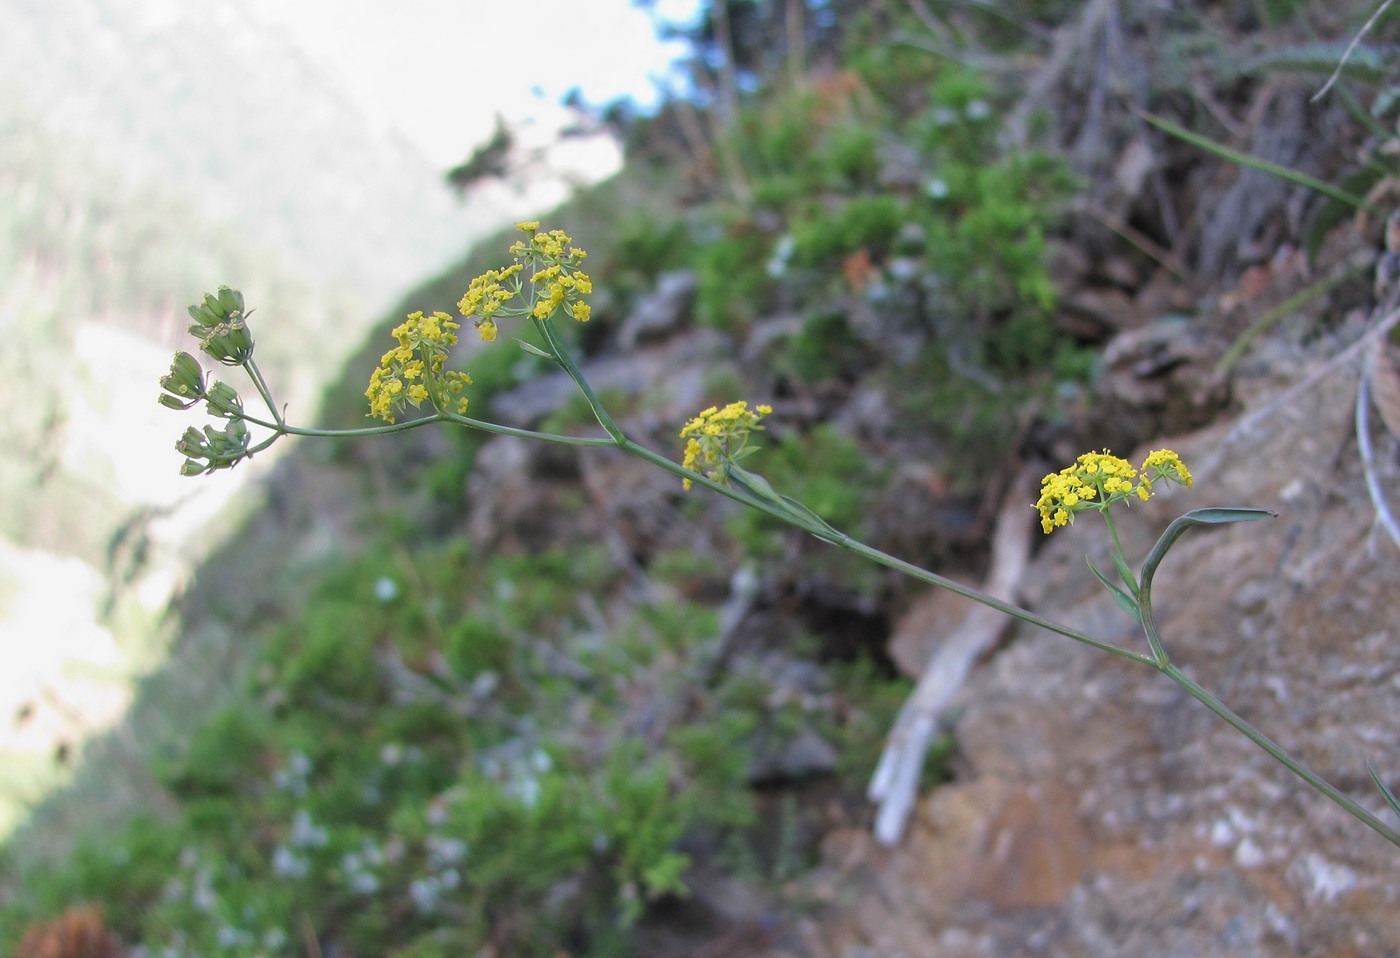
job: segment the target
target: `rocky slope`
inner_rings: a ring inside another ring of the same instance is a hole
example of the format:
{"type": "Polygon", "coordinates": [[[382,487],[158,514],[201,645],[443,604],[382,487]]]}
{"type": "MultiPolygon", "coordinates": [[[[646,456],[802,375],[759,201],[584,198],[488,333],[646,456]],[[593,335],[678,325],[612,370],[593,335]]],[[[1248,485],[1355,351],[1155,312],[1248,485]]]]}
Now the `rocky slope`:
{"type": "MultiPolygon", "coordinates": [[[[1365,763],[1392,781],[1399,567],[1394,543],[1375,532],[1352,429],[1357,359],[1325,366],[1379,319],[1369,277],[1382,245],[1374,214],[1318,226],[1308,191],[1216,161],[1141,124],[1132,108],[1186,103],[1237,120],[1231,141],[1266,159],[1337,178],[1367,138],[1336,105],[1309,106],[1310,81],[1236,72],[1204,90],[1180,74],[1145,92],[1175,33],[1161,10],[1121,19],[1118,4],[1089,3],[1047,37],[1043,56],[1019,68],[1030,105],[1053,108],[1052,138],[1091,180],[1058,233],[1056,328],[1103,346],[1103,364],[1093,385],[1028,411],[982,491],[958,485],[956,456],[907,420],[902,330],[860,295],[870,274],[896,265],[848,258],[850,294],[822,304],[857,330],[816,385],[790,374],[804,318],[777,307],[719,329],[696,316],[693,273],[666,273],[625,311],[590,328],[584,369],[635,438],[674,452],[676,426],[721,385],[773,401],[772,445],[827,436],[823,462],[802,460],[793,481],[843,467],[824,502],[851,510],[852,492],[876,544],[975,580],[985,562],[991,505],[1028,460],[1053,470],[1087,448],[1175,447],[1196,472],[1196,487],[1131,510],[1120,526],[1129,555],[1140,555],[1177,511],[1210,504],[1273,509],[1276,520],[1188,534],[1164,564],[1155,597],[1167,646],[1178,665],[1360,802],[1381,811],[1365,763]],[[1231,344],[1267,326],[1253,347],[1222,366],[1231,344]],[[878,482],[849,463],[862,457],[888,467],[878,482]]],[[[635,952],[650,955],[874,956],[1387,954],[1398,939],[1391,848],[1311,792],[1160,676],[1033,630],[1017,629],[977,666],[949,716],[957,746],[951,781],[926,791],[904,842],[886,850],[870,838],[870,808],[827,779],[841,757],[807,725],[747,770],[753,786],[785,795],[817,864],[764,882],[734,878],[700,840],[688,899],[662,902],[634,933],[635,952]]],[[[416,433],[402,440],[289,458],[268,485],[269,499],[184,598],[185,654],[235,668],[238,636],[285,612],[303,575],[328,556],[357,553],[377,521],[414,529],[423,542],[461,537],[484,554],[603,551],[617,571],[612,589],[579,600],[590,627],[605,635],[609,617],[641,595],[701,600],[721,611],[715,671],[762,673],[770,701],[799,702],[815,716],[853,711],[823,681],[820,665],[859,655],[912,670],[944,634],[936,624],[908,625],[926,596],[910,582],[864,573],[809,538],[743,539],[728,504],[681,492],[674,481],[631,459],[494,438],[474,448],[466,475],[433,473],[455,450],[440,433],[416,433]],[[659,585],[661,559],[682,553],[703,571],[659,585]],[[890,649],[895,634],[924,648],[890,649]]],[[[1135,643],[1134,631],[1082,564],[1087,551],[1104,567],[1103,530],[1087,521],[1042,540],[1019,592],[1038,613],[1119,643],[1135,643]]],[[[522,367],[491,399],[490,417],[524,427],[591,429],[561,378],[522,367]]],[[[630,724],[659,739],[710,691],[698,680],[682,705],[629,686],[630,724]]],[[[1228,5],[1200,11],[1203,45],[1254,14],[1228,5]]],[[[1387,455],[1382,482],[1395,489],[1394,439],[1373,428],[1387,455]]]]}

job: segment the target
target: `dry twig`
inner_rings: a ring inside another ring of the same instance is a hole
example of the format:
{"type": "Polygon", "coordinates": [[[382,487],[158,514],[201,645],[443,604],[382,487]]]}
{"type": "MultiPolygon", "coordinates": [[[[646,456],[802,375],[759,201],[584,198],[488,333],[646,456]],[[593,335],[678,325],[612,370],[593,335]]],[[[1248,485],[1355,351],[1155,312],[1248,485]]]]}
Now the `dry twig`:
{"type": "MultiPolygon", "coordinates": [[[[887,846],[896,844],[902,836],[915,801],[927,750],[938,728],[941,715],[966,680],[974,662],[996,643],[1010,622],[1002,612],[977,604],[941,645],[897,717],[868,790],[868,797],[879,805],[875,826],[876,839],[887,846]]],[[[1038,474],[1029,466],[1011,483],[1002,504],[993,538],[991,567],[982,591],[1005,601],[1012,601],[1029,557],[1034,514],[1026,505],[1031,501],[1038,474]]]]}

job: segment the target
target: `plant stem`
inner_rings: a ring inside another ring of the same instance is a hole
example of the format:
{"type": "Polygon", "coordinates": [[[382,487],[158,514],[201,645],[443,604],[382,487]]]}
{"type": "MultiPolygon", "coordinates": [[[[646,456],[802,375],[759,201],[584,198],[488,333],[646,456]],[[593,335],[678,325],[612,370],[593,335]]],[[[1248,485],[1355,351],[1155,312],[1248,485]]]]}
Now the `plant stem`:
{"type": "Polygon", "coordinates": [[[687,478],[718,493],[804,530],[818,538],[891,569],[953,592],[1031,624],[1117,656],[1145,664],[1155,664],[1150,656],[1101,641],[1012,605],[974,588],[959,583],[890,555],[839,532],[834,533],[802,522],[796,517],[767,501],[749,497],[698,473],[694,473],[640,445],[625,438],[619,445],[624,451],[683,478],[687,478]]]}
{"type": "Polygon", "coordinates": [[[605,408],[566,350],[562,346],[557,337],[550,320],[535,319],[535,323],[551,353],[582,392],[600,424],[618,446],[623,447],[630,442],[605,408]]]}
{"type": "Polygon", "coordinates": [[[1173,664],[1167,664],[1158,668],[1193,697],[1291,771],[1344,810],[1394,845],[1400,848],[1400,833],[1390,827],[1291,756],[1284,749],[1231,710],[1173,664]]]}
{"type": "Polygon", "coordinates": [[[345,429],[321,429],[280,424],[239,412],[238,417],[249,423],[272,430],[280,436],[285,435],[319,438],[359,438],[393,434],[423,427],[438,422],[449,422],[484,432],[561,445],[585,447],[613,447],[617,445],[615,439],[598,437],[580,437],[534,431],[496,424],[447,412],[442,412],[419,419],[386,425],[345,429]]]}
{"type": "Polygon", "coordinates": [[[285,427],[285,422],[273,399],[269,388],[256,363],[250,356],[244,366],[245,371],[248,375],[274,418],[276,426],[272,427],[280,430],[285,427]]]}

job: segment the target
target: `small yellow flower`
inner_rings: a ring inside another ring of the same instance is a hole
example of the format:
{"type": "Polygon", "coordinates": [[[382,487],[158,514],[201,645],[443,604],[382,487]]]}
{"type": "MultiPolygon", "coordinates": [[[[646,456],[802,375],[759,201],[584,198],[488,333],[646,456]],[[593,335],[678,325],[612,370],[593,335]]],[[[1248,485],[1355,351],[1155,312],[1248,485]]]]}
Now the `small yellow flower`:
{"type": "Polygon", "coordinates": [[[587,253],[570,245],[572,239],[561,230],[541,231],[539,221],[524,221],[515,226],[529,237],[508,247],[515,260],[510,266],[488,271],[472,280],[458,304],[459,310],[465,318],[477,317],[476,326],[484,341],[493,341],[498,330],[494,317],[531,317],[539,321],[548,321],[561,307],[578,322],[587,322],[591,317],[591,307],[582,299],[592,292],[591,278],[577,268],[587,253]],[[519,296],[521,305],[509,308],[506,304],[519,296]]]}
{"type": "Polygon", "coordinates": [[[1072,466],[1044,477],[1039,498],[1035,505],[1040,515],[1042,530],[1047,533],[1072,522],[1074,513],[1088,509],[1105,510],[1120,501],[1127,502],[1134,498],[1145,502],[1154,494],[1153,482],[1163,480],[1189,486],[1193,483],[1191,475],[1176,453],[1165,449],[1150,453],[1140,469],[1106,451],[1081,455],[1072,466]]]}
{"type": "MultiPolygon", "coordinates": [[[[416,311],[391,332],[399,345],[384,354],[378,367],[372,371],[365,394],[369,402],[369,415],[393,424],[397,415],[409,404],[416,408],[430,400],[440,411],[452,405],[450,398],[460,392],[471,379],[464,373],[444,372],[447,350],[458,342],[455,330],[461,327],[447,313],[435,312],[429,315],[416,311]]],[[[464,410],[465,398],[455,404],[464,410]]]]}
{"type": "Polygon", "coordinates": [[[1162,449],[1151,452],[1144,461],[1142,471],[1146,477],[1150,477],[1149,481],[1164,478],[1189,487],[1193,485],[1193,476],[1174,450],[1162,449]]]}
{"type": "MultiPolygon", "coordinates": [[[[746,401],[738,401],[721,408],[711,405],[686,423],[678,435],[686,441],[682,464],[684,468],[701,473],[718,482],[726,481],[728,467],[753,449],[747,445],[751,432],[762,431],[761,420],[773,411],[770,405],[760,404],[750,411],[746,401]]],[[[683,479],[683,489],[691,488],[692,480],[683,479]]]]}

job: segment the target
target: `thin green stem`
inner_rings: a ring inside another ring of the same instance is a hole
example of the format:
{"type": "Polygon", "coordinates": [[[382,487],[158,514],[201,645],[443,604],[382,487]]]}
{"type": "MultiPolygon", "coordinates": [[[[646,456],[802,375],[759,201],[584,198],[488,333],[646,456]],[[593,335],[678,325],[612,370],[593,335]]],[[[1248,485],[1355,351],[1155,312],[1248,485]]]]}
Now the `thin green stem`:
{"type": "MultiPolygon", "coordinates": [[[[1124,565],[1125,555],[1111,512],[1107,507],[1099,510],[1110,532],[1113,544],[1115,560],[1115,565],[1124,565]]],[[[1126,583],[1132,590],[1135,595],[1138,590],[1135,582],[1130,581],[1126,583]]]]}
{"type": "Polygon", "coordinates": [[[581,391],[604,430],[608,432],[617,445],[622,446],[630,442],[605,408],[566,350],[561,345],[549,319],[535,319],[535,323],[552,354],[581,391]]]}
{"type": "Polygon", "coordinates": [[[954,581],[892,556],[839,532],[834,533],[806,523],[772,503],[748,496],[692,471],[626,438],[619,445],[623,450],[656,466],[785,522],[803,529],[816,537],[891,569],[948,590],[1028,623],[1113,655],[1149,665],[1155,664],[1149,656],[1104,642],[1034,614],[981,591],[954,581]]]}
{"type": "Polygon", "coordinates": [[[423,427],[437,422],[448,422],[489,433],[509,436],[561,445],[585,447],[614,447],[618,444],[612,438],[572,436],[534,431],[501,425],[447,412],[440,412],[431,416],[387,425],[344,429],[322,429],[294,426],[272,422],[234,410],[229,410],[248,423],[272,430],[279,435],[288,435],[318,438],[359,438],[393,434],[423,427]]]}
{"type": "Polygon", "coordinates": [[[271,413],[277,425],[273,428],[281,429],[285,427],[285,422],[272,397],[271,392],[255,361],[250,357],[244,365],[245,370],[271,413]]]}
{"type": "Polygon", "coordinates": [[[1400,834],[1371,813],[1349,798],[1293,757],[1280,746],[1231,710],[1174,665],[1167,664],[1158,668],[1193,697],[1291,771],[1344,810],[1391,843],[1400,848],[1400,834]]]}
{"type": "Polygon", "coordinates": [[[463,416],[445,411],[435,418],[492,434],[509,436],[560,445],[583,447],[612,447],[617,445],[615,439],[599,437],[581,437],[541,432],[496,424],[463,416]]]}
{"type": "Polygon", "coordinates": [[[1161,670],[1170,667],[1170,661],[1163,644],[1155,619],[1151,604],[1150,588],[1143,588],[1137,597],[1141,623],[1152,652],[1153,665],[1161,670]]]}
{"type": "Polygon", "coordinates": [[[1096,639],[1075,630],[1043,618],[995,597],[956,582],[889,555],[848,537],[843,537],[843,541],[834,543],[870,560],[915,578],[943,588],[1031,624],[1116,656],[1149,665],[1154,664],[1149,656],[1096,639]]]}

